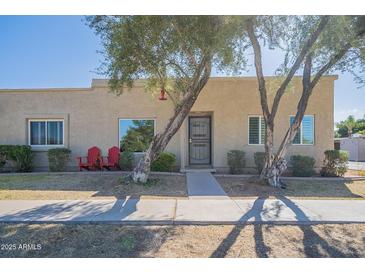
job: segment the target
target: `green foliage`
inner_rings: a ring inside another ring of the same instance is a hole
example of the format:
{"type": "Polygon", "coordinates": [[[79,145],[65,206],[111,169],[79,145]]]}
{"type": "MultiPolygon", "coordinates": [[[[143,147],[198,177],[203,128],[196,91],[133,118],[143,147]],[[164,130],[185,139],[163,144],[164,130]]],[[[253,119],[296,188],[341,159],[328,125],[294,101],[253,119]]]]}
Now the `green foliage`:
{"type": "Polygon", "coordinates": [[[325,152],[325,157],[321,171],[321,176],[329,177],[333,177],[342,176],[346,173],[349,156],[348,152],[347,151],[335,150],[328,150],[326,151],[325,152]]]}
{"type": "Polygon", "coordinates": [[[0,145],[0,154],[2,165],[1,167],[9,160],[13,162],[16,170],[18,172],[29,172],[33,169],[32,168],[33,153],[30,146],[22,145],[0,145]]]}
{"type": "Polygon", "coordinates": [[[202,71],[199,65],[204,63],[213,64],[218,71],[226,71],[236,73],[240,73],[246,64],[243,53],[244,47],[240,47],[244,29],[237,27],[242,23],[237,17],[223,16],[164,16],[93,16],[87,17],[88,24],[101,37],[105,51],[105,63],[101,71],[111,79],[109,83],[113,91],[119,94],[127,87],[132,87],[135,80],[143,78],[147,80],[146,87],[149,91],[158,92],[163,86],[170,97],[177,101],[180,99],[180,93],[186,93],[192,82],[202,75],[202,71]]]}
{"type": "MultiPolygon", "coordinates": [[[[364,84],[364,78],[362,74],[365,72],[365,57],[363,49],[365,45],[364,33],[365,27],[364,20],[364,16],[330,16],[328,22],[310,51],[312,58],[312,74],[313,76],[322,68],[326,65],[331,58],[340,52],[345,48],[345,55],[328,67],[326,73],[331,73],[335,71],[343,72],[347,71],[353,74],[356,82],[360,84],[364,84]]],[[[278,49],[285,51],[285,57],[276,71],[276,75],[287,75],[288,72],[303,48],[305,42],[313,31],[317,28],[322,16],[315,15],[305,16],[254,16],[257,33],[261,40],[273,50],[278,49]]]]}
{"type": "Polygon", "coordinates": [[[136,243],[136,238],[135,240],[133,233],[132,235],[124,234],[120,239],[120,246],[123,251],[125,251],[130,252],[134,250],[136,243]]]}
{"type": "Polygon", "coordinates": [[[151,170],[154,171],[169,172],[173,171],[176,161],[176,156],[172,153],[166,152],[162,152],[155,161],[152,162],[151,166],[151,170]]]}
{"type": "Polygon", "coordinates": [[[1,155],[0,156],[0,172],[1,172],[6,163],[6,162],[5,158],[1,155]]]}
{"type": "Polygon", "coordinates": [[[315,159],[311,157],[307,156],[297,155],[295,155],[291,157],[290,161],[292,166],[293,172],[293,176],[300,177],[309,177],[315,174],[314,167],[315,163],[315,159]]]}
{"type": "Polygon", "coordinates": [[[6,157],[7,155],[5,149],[4,151],[4,146],[0,146],[0,171],[1,173],[2,169],[6,163],[7,157],[6,157]]]}
{"type": "Polygon", "coordinates": [[[230,173],[233,174],[241,174],[243,173],[243,169],[245,166],[245,152],[240,150],[230,150],[227,154],[227,159],[228,165],[230,169],[230,173]]]}
{"type": "Polygon", "coordinates": [[[122,151],[120,155],[119,162],[119,167],[122,169],[120,170],[128,171],[132,170],[133,166],[133,152],[129,151],[122,151]]]}
{"type": "Polygon", "coordinates": [[[66,148],[55,148],[53,149],[49,149],[47,153],[48,156],[49,166],[50,171],[55,172],[61,172],[66,170],[66,167],[68,162],[70,158],[71,150],[70,150],[66,148]]]}
{"type": "Polygon", "coordinates": [[[18,145],[20,146],[15,146],[10,155],[10,159],[14,161],[15,163],[16,170],[20,172],[30,172],[32,169],[32,167],[33,153],[30,146],[22,145],[18,145]]]}
{"type": "Polygon", "coordinates": [[[258,170],[258,173],[261,173],[264,167],[265,163],[266,153],[264,152],[257,152],[255,153],[254,154],[254,159],[256,166],[258,170]]]}
{"type": "Polygon", "coordinates": [[[146,188],[151,188],[155,187],[158,183],[160,183],[161,180],[158,178],[148,178],[146,182],[142,184],[144,185],[142,186],[148,187],[146,188]]]}
{"type": "Polygon", "coordinates": [[[351,128],[351,132],[352,134],[356,133],[365,134],[365,115],[362,119],[358,119],[356,121],[353,116],[350,115],[346,120],[338,122],[336,125],[337,128],[336,137],[341,138],[348,137],[349,135],[349,127],[351,128]]]}
{"type": "Polygon", "coordinates": [[[120,146],[122,151],[143,152],[147,150],[153,138],[154,134],[154,120],[132,120],[133,126],[130,127],[120,141],[120,146]]]}
{"type": "Polygon", "coordinates": [[[138,183],[147,188],[152,188],[158,184],[159,182],[160,184],[160,179],[158,178],[148,178],[146,182],[143,183],[139,181],[135,182],[133,179],[131,174],[127,174],[119,178],[119,183],[121,184],[125,184],[125,185],[138,183]]]}

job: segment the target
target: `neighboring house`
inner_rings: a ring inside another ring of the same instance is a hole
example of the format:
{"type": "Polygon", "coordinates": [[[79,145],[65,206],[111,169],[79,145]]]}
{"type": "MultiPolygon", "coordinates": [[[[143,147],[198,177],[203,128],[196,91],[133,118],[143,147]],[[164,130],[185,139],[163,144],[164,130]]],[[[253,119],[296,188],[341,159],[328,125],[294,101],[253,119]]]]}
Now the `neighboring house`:
{"type": "Polygon", "coordinates": [[[353,134],[351,138],[341,138],[340,141],[340,150],[344,150],[349,152],[349,160],[352,161],[365,161],[365,136],[358,134],[353,134]]]}
{"type": "MultiPolygon", "coordinates": [[[[88,148],[95,145],[101,148],[104,156],[110,146],[130,145],[138,153],[146,147],[146,142],[152,138],[151,133],[162,130],[173,113],[173,105],[171,100],[159,101],[158,96],[144,91],[144,81],[138,81],[132,90],[126,91],[119,97],[110,92],[106,80],[95,79],[90,88],[35,89],[0,89],[0,144],[30,144],[35,152],[34,166],[38,169],[46,169],[48,164],[46,150],[55,147],[66,147],[72,150],[72,158],[69,167],[76,170],[76,156],[86,155],[88,148]],[[137,137],[139,132],[143,132],[143,138],[137,137]]],[[[246,166],[253,169],[255,166],[253,157],[255,152],[264,150],[264,138],[265,124],[263,119],[257,86],[256,77],[223,77],[210,79],[195,103],[189,116],[169,144],[166,150],[175,154],[177,158],[177,169],[183,170],[193,167],[206,167],[213,168],[218,172],[227,172],[227,155],[228,150],[237,149],[246,151],[246,166]]],[[[324,150],[333,149],[334,81],[338,76],[325,76],[317,85],[309,102],[308,107],[299,132],[288,152],[288,156],[298,154],[315,157],[317,168],[321,166],[324,150]]],[[[301,90],[301,78],[295,76],[291,90],[285,94],[280,104],[276,119],[274,140],[277,147],[282,139],[296,110],[301,90]]],[[[275,77],[268,79],[268,87],[275,86],[275,77]]],[[[269,91],[269,101],[274,96],[269,91]]]]}

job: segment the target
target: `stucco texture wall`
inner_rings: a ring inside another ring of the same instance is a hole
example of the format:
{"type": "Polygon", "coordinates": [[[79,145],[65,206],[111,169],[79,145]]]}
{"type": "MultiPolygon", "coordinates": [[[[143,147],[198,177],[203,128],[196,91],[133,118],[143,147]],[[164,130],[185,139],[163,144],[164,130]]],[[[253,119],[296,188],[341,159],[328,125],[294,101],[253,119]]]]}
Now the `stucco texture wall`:
{"type": "MultiPolygon", "coordinates": [[[[101,148],[105,156],[109,147],[118,145],[118,122],[120,118],[136,119],[141,118],[150,118],[156,120],[156,131],[162,130],[174,110],[171,100],[159,101],[156,96],[145,91],[143,82],[139,82],[131,91],[125,91],[121,96],[117,96],[109,91],[106,80],[93,80],[92,87],[83,89],[16,90],[0,90],[0,144],[28,144],[27,120],[34,118],[59,118],[65,120],[65,146],[72,150],[72,160],[69,167],[76,167],[75,157],[86,154],[88,148],[95,145],[101,148]]],[[[247,167],[254,167],[253,152],[265,150],[263,145],[248,145],[248,115],[261,115],[261,109],[257,87],[257,80],[253,77],[242,77],[238,78],[211,78],[201,93],[192,109],[192,114],[206,112],[212,115],[212,165],[219,171],[227,171],[226,153],[232,149],[240,149],[246,152],[247,167]]],[[[300,154],[315,157],[317,168],[321,165],[324,150],[333,148],[333,87],[335,76],[323,78],[316,87],[310,100],[306,113],[315,116],[315,145],[292,145],[287,155],[300,154]]],[[[300,91],[300,78],[295,78],[289,91],[283,96],[276,119],[274,141],[277,147],[289,126],[289,116],[295,114],[300,91]]],[[[173,137],[166,150],[177,155],[178,165],[182,167],[186,166],[188,157],[187,130],[187,120],[177,134],[173,137]]],[[[41,168],[47,168],[46,151],[36,151],[35,166],[41,168]]],[[[271,92],[268,98],[273,98],[271,92]]]]}

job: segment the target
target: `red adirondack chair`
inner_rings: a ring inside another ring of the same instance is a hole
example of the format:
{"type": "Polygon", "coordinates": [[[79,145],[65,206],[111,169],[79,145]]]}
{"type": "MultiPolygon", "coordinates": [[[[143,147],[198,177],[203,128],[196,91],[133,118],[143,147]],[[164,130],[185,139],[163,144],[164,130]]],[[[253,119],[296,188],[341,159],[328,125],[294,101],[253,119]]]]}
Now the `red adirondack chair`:
{"type": "Polygon", "coordinates": [[[81,172],[83,168],[88,170],[93,169],[101,169],[101,153],[99,148],[95,146],[88,149],[88,155],[85,157],[77,157],[77,159],[79,163],[79,168],[81,172]]]}
{"type": "Polygon", "coordinates": [[[108,150],[108,156],[106,157],[102,157],[102,167],[107,169],[110,170],[111,168],[115,168],[119,169],[119,163],[120,151],[118,147],[114,146],[108,150]]]}

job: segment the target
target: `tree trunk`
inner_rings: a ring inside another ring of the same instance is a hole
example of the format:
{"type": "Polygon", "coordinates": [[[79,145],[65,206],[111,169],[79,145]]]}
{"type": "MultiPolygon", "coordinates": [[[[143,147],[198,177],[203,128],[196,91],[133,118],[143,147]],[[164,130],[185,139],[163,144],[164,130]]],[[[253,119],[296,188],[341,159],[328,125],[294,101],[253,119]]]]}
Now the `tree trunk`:
{"type": "Polygon", "coordinates": [[[286,169],[286,161],[281,159],[280,161],[275,161],[275,155],[273,149],[274,124],[272,121],[269,121],[266,131],[265,150],[266,157],[265,158],[265,164],[263,169],[260,175],[260,178],[266,180],[268,184],[274,187],[281,187],[280,177],[281,173],[286,169]]]}
{"type": "Polygon", "coordinates": [[[348,129],[348,137],[351,138],[352,138],[352,129],[348,129]]]}
{"type": "Polygon", "coordinates": [[[166,127],[162,133],[158,133],[153,139],[150,145],[143,158],[139,162],[135,168],[134,168],[132,177],[134,182],[140,182],[145,183],[147,180],[150,172],[150,168],[151,164],[166,147],[171,139],[179,129],[184,121],[185,117],[189,114],[190,110],[193,105],[195,101],[195,97],[190,97],[186,104],[180,108],[175,111],[175,115],[171,118],[166,127]]]}
{"type": "Polygon", "coordinates": [[[169,142],[179,129],[193,106],[199,94],[207,82],[209,78],[211,70],[211,64],[210,57],[206,56],[201,63],[200,67],[196,73],[188,90],[182,99],[181,104],[176,107],[174,114],[163,131],[155,135],[150,145],[143,158],[142,158],[134,169],[132,175],[133,182],[139,182],[144,183],[147,181],[150,171],[151,164],[166,147],[169,142]]]}
{"type": "MultiPolygon", "coordinates": [[[[311,53],[306,57],[303,71],[302,88],[303,86],[302,94],[297,107],[297,112],[293,122],[290,126],[275,155],[275,157],[271,156],[274,159],[266,159],[265,169],[263,172],[264,178],[268,180],[268,182],[271,186],[278,187],[284,187],[280,179],[281,174],[287,169],[287,162],[284,157],[289,146],[293,140],[301,124],[306,109],[308,104],[308,101],[312,92],[313,88],[311,88],[311,80],[312,58],[311,53]]],[[[273,142],[266,140],[265,146],[271,146],[271,151],[273,146],[273,142]]]]}
{"type": "MultiPolygon", "coordinates": [[[[352,43],[347,43],[338,52],[331,56],[328,62],[320,68],[311,80],[312,60],[312,56],[310,50],[327,23],[329,18],[323,17],[315,32],[313,32],[309,39],[302,49],[302,50],[287,76],[286,80],[282,83],[275,96],[271,112],[268,109],[266,94],[265,82],[262,70],[261,53],[260,46],[253,30],[252,22],[248,22],[247,31],[254,50],[255,64],[259,87],[259,91],[261,99],[261,104],[265,120],[268,125],[272,122],[272,130],[268,126],[267,138],[265,142],[265,151],[267,156],[265,161],[265,165],[260,177],[266,179],[270,185],[278,187],[282,186],[280,176],[287,168],[286,160],[284,158],[287,150],[294,138],[299,128],[305,112],[310,97],[314,88],[322,76],[334,66],[348,51],[352,47],[352,43]],[[304,58],[305,62],[303,72],[303,89],[301,97],[297,107],[297,112],[293,123],[289,128],[281,144],[274,157],[273,148],[273,143],[271,139],[273,132],[273,122],[282,96],[288,84],[304,58]]],[[[365,28],[361,28],[355,35],[354,40],[365,35],[365,28]]]]}

